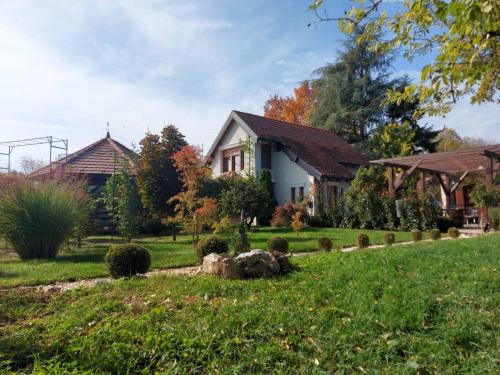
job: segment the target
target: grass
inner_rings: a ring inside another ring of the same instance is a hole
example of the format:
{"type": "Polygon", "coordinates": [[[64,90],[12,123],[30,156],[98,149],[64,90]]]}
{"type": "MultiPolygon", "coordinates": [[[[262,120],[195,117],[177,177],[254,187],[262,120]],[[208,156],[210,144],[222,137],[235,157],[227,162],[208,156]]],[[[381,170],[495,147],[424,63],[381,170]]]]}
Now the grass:
{"type": "Polygon", "coordinates": [[[207,276],[185,277],[163,275],[144,280],[128,280],[50,296],[29,292],[9,291],[0,296],[0,361],[5,371],[24,371],[46,373],[159,373],[390,373],[394,374],[435,373],[494,373],[498,370],[499,334],[499,235],[478,238],[431,242],[346,253],[334,252],[293,259],[300,269],[286,277],[268,280],[230,281],[207,276]]]}
{"type": "MultiPolygon", "coordinates": [[[[106,236],[95,236],[85,239],[82,249],[61,253],[55,260],[40,260],[20,261],[16,254],[11,250],[0,250],[0,288],[45,284],[60,281],[70,281],[88,278],[107,276],[108,273],[104,261],[104,256],[108,249],[110,244],[120,242],[116,237],[106,236]]],[[[344,247],[356,244],[357,235],[362,232],[368,234],[372,243],[383,243],[384,231],[377,231],[325,228],[307,228],[298,236],[289,229],[285,228],[263,228],[259,231],[250,233],[251,247],[265,249],[268,238],[275,236],[281,236],[287,238],[290,242],[290,252],[313,251],[317,249],[317,240],[323,236],[329,237],[335,246],[344,247]]],[[[179,236],[177,242],[172,242],[169,237],[145,237],[137,240],[152,253],[152,269],[162,269],[194,265],[198,261],[188,236],[179,236]]],[[[406,232],[396,232],[396,241],[410,240],[410,234],[406,232]]]]}

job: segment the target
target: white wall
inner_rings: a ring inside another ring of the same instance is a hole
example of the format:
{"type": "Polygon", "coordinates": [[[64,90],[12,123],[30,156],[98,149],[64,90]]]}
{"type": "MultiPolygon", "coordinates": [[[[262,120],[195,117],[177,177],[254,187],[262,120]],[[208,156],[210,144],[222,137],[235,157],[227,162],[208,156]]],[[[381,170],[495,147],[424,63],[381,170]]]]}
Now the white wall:
{"type": "MultiPolygon", "coordinates": [[[[212,162],[211,161],[212,171],[212,177],[219,177],[222,173],[222,169],[221,165],[222,161],[222,153],[224,149],[228,149],[241,146],[241,141],[245,141],[248,140],[248,135],[244,129],[238,124],[233,120],[230,124],[220,142],[217,149],[215,150],[212,162]]],[[[245,168],[241,172],[239,166],[237,166],[236,171],[238,173],[246,172],[248,169],[249,157],[246,151],[245,154],[245,168]]]]}
{"type": "Polygon", "coordinates": [[[312,185],[311,181],[313,181],[305,170],[297,164],[289,159],[289,157],[284,152],[278,151],[280,152],[272,151],[271,162],[273,182],[275,183],[275,196],[279,205],[281,205],[291,200],[291,188],[296,187],[296,198],[298,198],[299,191],[299,187],[304,187],[304,196],[306,197],[312,189],[312,185]]]}

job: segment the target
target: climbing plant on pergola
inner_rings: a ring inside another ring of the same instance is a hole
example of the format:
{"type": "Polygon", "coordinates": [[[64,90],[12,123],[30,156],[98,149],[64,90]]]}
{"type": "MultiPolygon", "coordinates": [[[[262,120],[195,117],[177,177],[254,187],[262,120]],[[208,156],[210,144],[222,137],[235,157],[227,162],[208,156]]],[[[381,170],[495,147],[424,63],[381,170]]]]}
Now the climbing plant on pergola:
{"type": "Polygon", "coordinates": [[[400,190],[405,182],[412,174],[419,173],[421,182],[420,185],[421,189],[425,189],[425,179],[426,175],[431,175],[436,176],[442,188],[446,198],[443,207],[446,211],[450,209],[450,197],[465,179],[469,175],[479,176],[483,179],[486,186],[493,185],[497,174],[500,168],[500,144],[489,146],[481,146],[460,150],[427,154],[423,154],[370,161],[373,164],[382,165],[387,167],[388,179],[388,191],[392,194],[400,190]]]}

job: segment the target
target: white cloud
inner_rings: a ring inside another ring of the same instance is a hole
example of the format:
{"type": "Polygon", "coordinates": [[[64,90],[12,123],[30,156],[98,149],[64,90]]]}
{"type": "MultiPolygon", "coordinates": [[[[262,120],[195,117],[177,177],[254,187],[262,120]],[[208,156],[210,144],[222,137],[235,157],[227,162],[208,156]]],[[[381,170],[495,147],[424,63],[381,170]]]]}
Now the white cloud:
{"type": "Polygon", "coordinates": [[[500,143],[500,107],[495,103],[490,103],[478,105],[469,104],[469,98],[464,98],[455,104],[451,112],[444,117],[433,117],[425,119],[437,129],[442,129],[444,126],[455,129],[461,136],[476,137],[482,138],[492,143],[500,143]]]}
{"type": "MultiPolygon", "coordinates": [[[[137,143],[147,130],[158,132],[165,122],[176,124],[192,143],[209,147],[232,108],[261,113],[264,101],[272,94],[289,95],[299,81],[309,78],[313,70],[334,59],[335,46],[330,37],[320,42],[325,30],[307,30],[301,16],[279,13],[284,9],[296,9],[290,5],[277,4],[271,9],[252,2],[248,9],[237,4],[229,10],[218,1],[189,2],[167,1],[98,0],[82,2],[34,1],[0,2],[0,85],[0,141],[49,135],[69,139],[72,152],[104,136],[106,122],[110,121],[112,136],[126,144],[137,143]]],[[[496,131],[498,112],[494,107],[458,107],[446,120],[447,126],[458,127],[461,133],[476,132],[485,138],[496,131]],[[473,124],[473,130],[469,130],[468,123],[473,124]]],[[[16,150],[16,155],[28,154],[47,159],[46,149],[16,150]]],[[[305,12],[299,7],[296,12],[305,12]]]]}

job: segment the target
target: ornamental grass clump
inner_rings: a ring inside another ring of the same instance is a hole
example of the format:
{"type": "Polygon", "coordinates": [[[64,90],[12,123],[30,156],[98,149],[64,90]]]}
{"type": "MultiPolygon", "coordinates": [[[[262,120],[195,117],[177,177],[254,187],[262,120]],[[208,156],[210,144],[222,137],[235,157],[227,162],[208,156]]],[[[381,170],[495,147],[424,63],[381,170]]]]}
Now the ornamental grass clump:
{"type": "Polygon", "coordinates": [[[384,244],[387,245],[391,245],[395,243],[395,234],[393,232],[389,232],[384,234],[384,244]]]}
{"type": "Polygon", "coordinates": [[[278,252],[287,253],[289,249],[289,245],[288,241],[284,238],[280,237],[273,237],[275,238],[270,238],[267,242],[267,247],[270,252],[278,252]]]}
{"type": "Polygon", "coordinates": [[[441,232],[437,229],[432,229],[430,232],[430,236],[432,240],[439,240],[441,237],[441,232]]]}
{"type": "Polygon", "coordinates": [[[22,259],[55,258],[62,244],[71,237],[82,215],[80,201],[74,191],[65,185],[53,183],[43,183],[35,184],[27,182],[22,184],[16,185],[6,190],[0,197],[0,236],[4,237],[22,259]]]}
{"type": "Polygon", "coordinates": [[[327,237],[322,237],[318,239],[318,246],[319,250],[324,251],[331,251],[333,246],[332,241],[327,237]]]}
{"type": "Polygon", "coordinates": [[[460,232],[459,231],[456,227],[450,227],[447,232],[447,233],[449,237],[454,239],[459,237],[460,236],[460,232]]]}
{"type": "Polygon", "coordinates": [[[422,231],[421,231],[418,229],[414,229],[411,231],[411,235],[414,242],[422,241],[423,237],[422,231]]]}
{"type": "Polygon", "coordinates": [[[126,277],[131,277],[137,274],[142,274],[148,271],[151,263],[151,259],[149,251],[143,247],[130,243],[128,244],[114,246],[110,248],[105,257],[109,272],[113,278],[126,277]]]}
{"type": "Polygon", "coordinates": [[[369,246],[370,245],[370,241],[368,236],[365,234],[359,234],[357,239],[358,241],[358,247],[361,248],[365,248],[369,246]]]}
{"type": "Polygon", "coordinates": [[[228,252],[228,242],[225,240],[217,236],[211,236],[200,240],[197,244],[196,249],[199,260],[202,261],[204,257],[212,253],[223,254],[228,252]]]}

